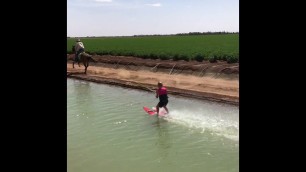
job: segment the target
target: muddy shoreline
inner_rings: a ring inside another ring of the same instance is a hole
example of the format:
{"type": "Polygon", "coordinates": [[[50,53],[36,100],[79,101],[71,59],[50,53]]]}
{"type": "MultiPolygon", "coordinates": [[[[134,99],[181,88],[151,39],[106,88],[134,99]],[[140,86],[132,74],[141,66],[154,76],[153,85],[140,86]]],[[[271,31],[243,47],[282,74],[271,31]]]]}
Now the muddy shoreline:
{"type": "MultiPolygon", "coordinates": [[[[129,88],[142,90],[150,92],[153,92],[156,87],[155,85],[149,84],[140,84],[136,82],[130,81],[125,81],[116,79],[112,79],[103,77],[99,77],[93,76],[89,77],[80,73],[74,73],[76,74],[71,73],[67,73],[67,77],[82,80],[98,83],[113,85],[129,88]]],[[[187,90],[171,87],[167,87],[169,91],[168,90],[169,95],[176,95],[188,98],[193,98],[201,100],[205,100],[223,103],[235,105],[239,105],[239,98],[228,96],[202,92],[187,90]]]]}

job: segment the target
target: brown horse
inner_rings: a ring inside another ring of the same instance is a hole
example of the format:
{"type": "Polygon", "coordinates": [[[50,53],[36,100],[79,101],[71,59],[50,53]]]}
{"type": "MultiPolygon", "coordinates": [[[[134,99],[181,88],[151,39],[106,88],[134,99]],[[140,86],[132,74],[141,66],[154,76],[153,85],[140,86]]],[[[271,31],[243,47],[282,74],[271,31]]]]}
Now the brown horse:
{"type": "MultiPolygon", "coordinates": [[[[79,68],[80,66],[80,62],[82,62],[85,67],[85,74],[86,74],[88,66],[89,66],[89,61],[92,60],[94,62],[98,62],[91,57],[93,56],[88,54],[84,52],[79,55],[80,57],[80,58],[78,62],[79,68]]],[[[75,46],[72,47],[72,51],[75,55],[76,52],[75,51],[75,46]]],[[[74,64],[75,62],[74,59],[72,65],[73,67],[74,69],[74,64]]]]}

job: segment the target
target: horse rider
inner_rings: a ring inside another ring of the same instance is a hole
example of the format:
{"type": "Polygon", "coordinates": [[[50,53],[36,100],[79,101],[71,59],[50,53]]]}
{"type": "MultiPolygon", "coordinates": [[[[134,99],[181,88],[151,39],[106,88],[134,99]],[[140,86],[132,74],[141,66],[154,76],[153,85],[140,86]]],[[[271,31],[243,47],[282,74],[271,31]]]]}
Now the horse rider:
{"type": "Polygon", "coordinates": [[[75,60],[77,63],[80,59],[79,58],[79,54],[82,54],[80,53],[85,52],[85,48],[83,43],[82,43],[80,39],[77,39],[75,45],[75,50],[76,54],[75,55],[75,60]]]}

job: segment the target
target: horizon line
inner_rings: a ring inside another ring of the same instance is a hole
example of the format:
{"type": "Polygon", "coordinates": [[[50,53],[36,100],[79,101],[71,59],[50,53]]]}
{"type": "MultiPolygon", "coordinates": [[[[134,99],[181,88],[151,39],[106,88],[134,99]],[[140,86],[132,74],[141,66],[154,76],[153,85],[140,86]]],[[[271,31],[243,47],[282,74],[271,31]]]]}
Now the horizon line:
{"type": "Polygon", "coordinates": [[[67,38],[77,38],[94,37],[127,37],[144,36],[173,36],[178,35],[176,36],[185,35],[197,35],[212,34],[216,33],[233,34],[238,33],[239,35],[239,31],[234,32],[224,31],[217,31],[211,32],[213,31],[208,31],[206,32],[190,32],[170,34],[146,34],[130,35],[121,35],[105,36],[67,36],[67,38]]]}

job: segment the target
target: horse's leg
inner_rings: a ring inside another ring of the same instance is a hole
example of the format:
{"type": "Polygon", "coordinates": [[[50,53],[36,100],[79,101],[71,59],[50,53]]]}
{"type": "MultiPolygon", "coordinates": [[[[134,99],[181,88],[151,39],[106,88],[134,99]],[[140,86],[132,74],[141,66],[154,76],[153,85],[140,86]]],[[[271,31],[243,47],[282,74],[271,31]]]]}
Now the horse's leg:
{"type": "Polygon", "coordinates": [[[86,61],[84,61],[85,71],[85,75],[87,72],[87,67],[88,67],[86,63],[86,61]]]}
{"type": "Polygon", "coordinates": [[[78,62],[77,61],[77,56],[75,52],[74,56],[75,54],[75,57],[72,64],[73,66],[74,69],[74,63],[78,62]]]}
{"type": "Polygon", "coordinates": [[[89,62],[88,58],[85,59],[84,57],[84,63],[83,61],[85,68],[85,75],[87,73],[87,69],[89,64],[89,62]]]}

